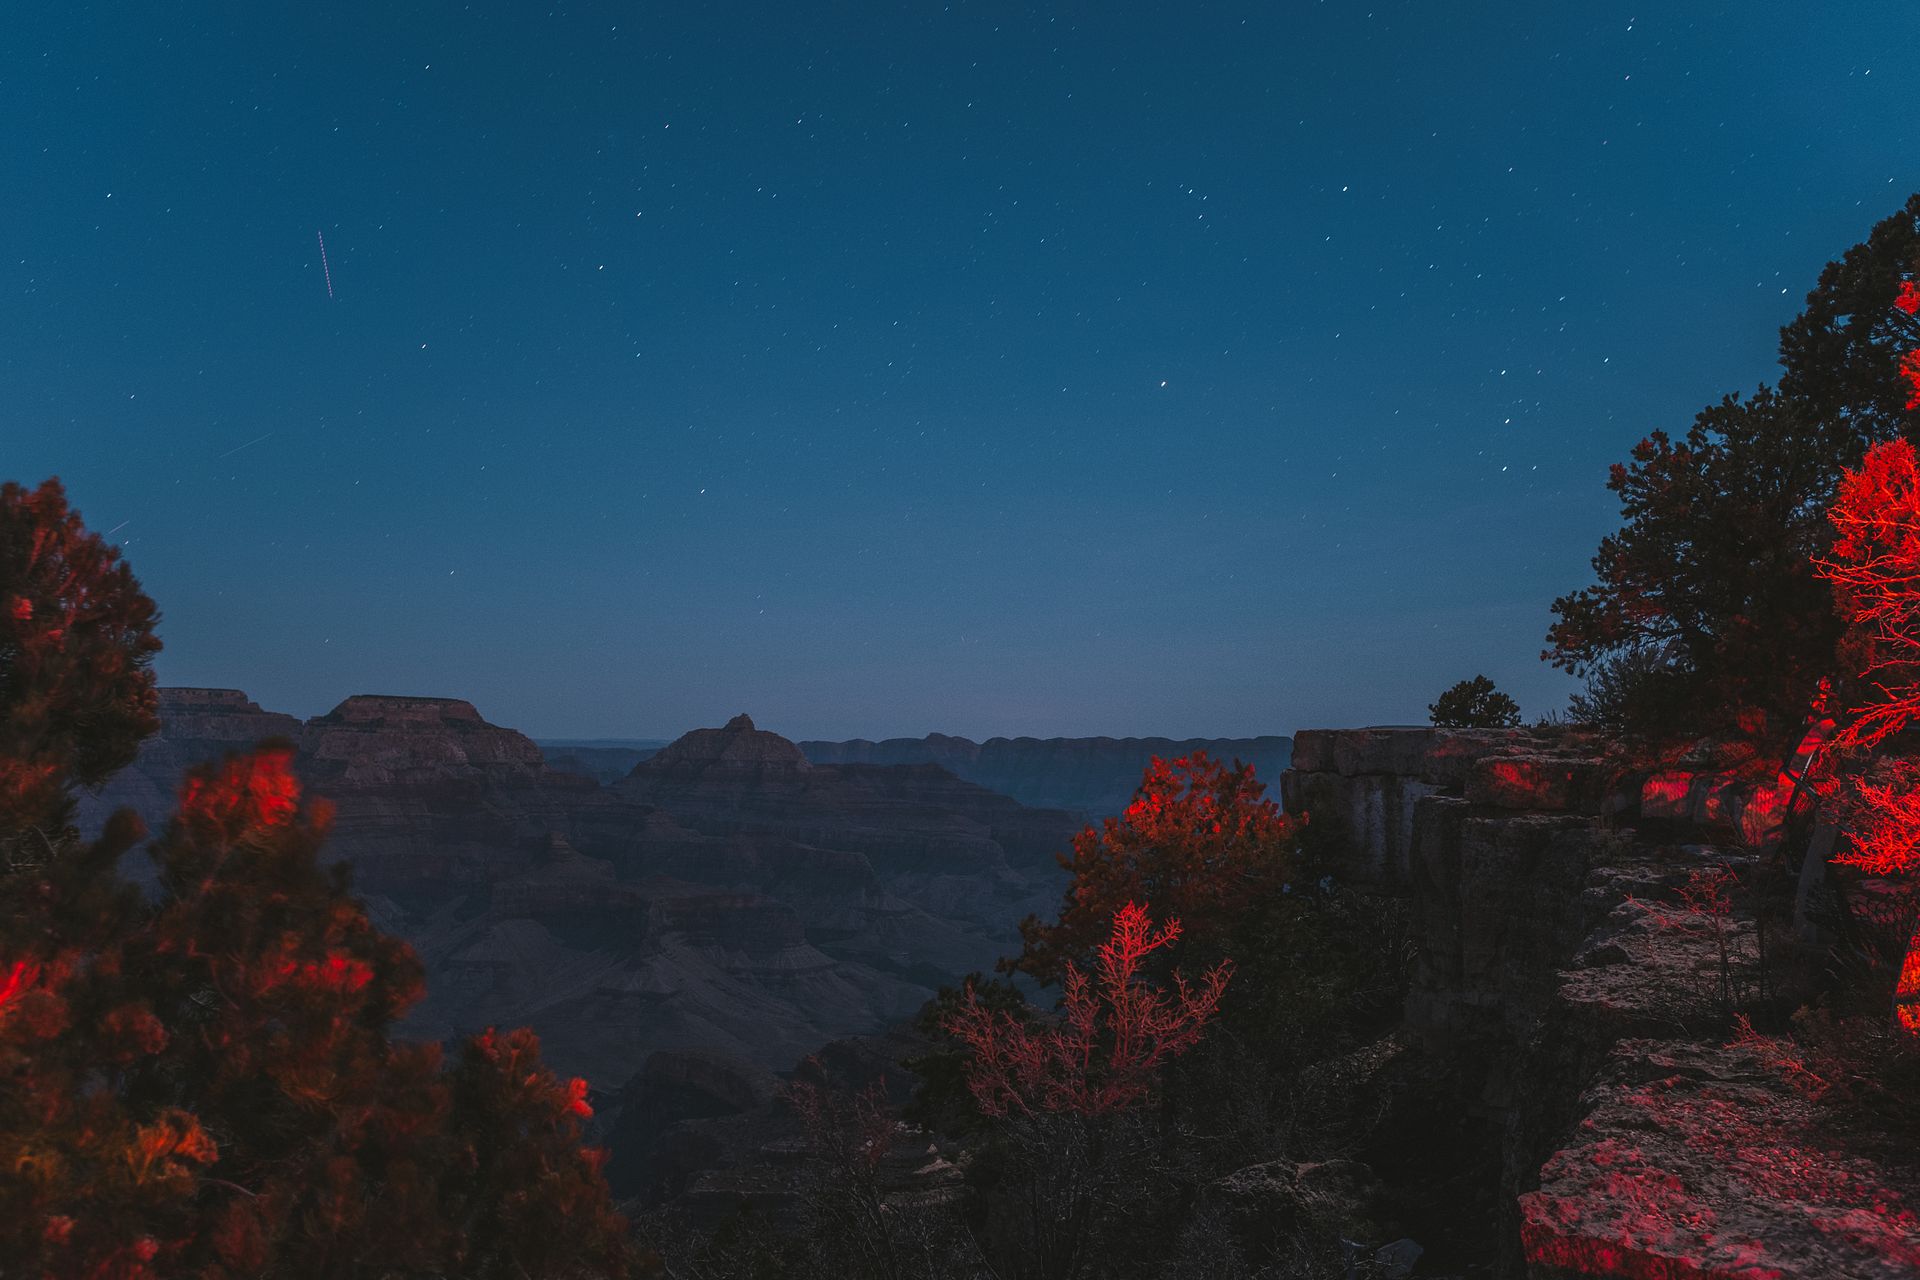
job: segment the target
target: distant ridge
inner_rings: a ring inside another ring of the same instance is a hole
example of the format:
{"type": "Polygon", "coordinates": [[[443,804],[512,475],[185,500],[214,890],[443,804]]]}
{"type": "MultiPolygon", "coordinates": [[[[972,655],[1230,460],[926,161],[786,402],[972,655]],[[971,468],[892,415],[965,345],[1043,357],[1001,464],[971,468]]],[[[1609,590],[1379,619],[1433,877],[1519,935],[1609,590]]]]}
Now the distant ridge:
{"type": "Polygon", "coordinates": [[[918,739],[803,741],[797,745],[813,763],[938,764],[964,779],[1035,807],[1063,809],[1089,817],[1117,814],[1127,806],[1151,758],[1173,758],[1202,751],[1215,758],[1251,764],[1276,801],[1278,776],[1291,763],[1292,739],[1281,735],[1217,739],[1195,738],[1178,740],[1160,737],[992,738],[982,743],[942,733],[918,739]]]}

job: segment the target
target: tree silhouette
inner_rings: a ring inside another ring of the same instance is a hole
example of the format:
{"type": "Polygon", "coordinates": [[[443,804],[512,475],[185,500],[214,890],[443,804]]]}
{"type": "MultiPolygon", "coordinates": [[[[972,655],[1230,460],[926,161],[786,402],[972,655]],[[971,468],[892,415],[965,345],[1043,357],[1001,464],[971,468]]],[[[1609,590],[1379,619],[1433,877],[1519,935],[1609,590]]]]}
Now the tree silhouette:
{"type": "Polygon", "coordinates": [[[12,482],[0,485],[0,868],[11,849],[32,830],[37,843],[51,839],[68,820],[67,786],[98,784],[132,760],[140,741],[157,729],[152,657],[162,645],[152,632],[158,614],[116,549],[85,529],[79,513],[70,509],[60,482],[51,478],[32,491],[12,482]]]}
{"type": "Polygon", "coordinates": [[[1575,675],[1587,675],[1614,658],[1659,654],[1643,673],[1629,711],[1633,729],[1649,735],[1732,733],[1785,740],[1800,724],[1820,677],[1831,671],[1841,628],[1810,565],[1830,541],[1825,512],[1842,469],[1857,459],[1865,445],[1844,422],[1812,417],[1800,403],[1764,387],[1747,400],[1732,396],[1701,412],[1682,440],[1655,430],[1633,448],[1631,462],[1613,466],[1607,486],[1620,497],[1624,526],[1604,539],[1593,561],[1596,584],[1555,600],[1546,658],[1575,675]]]}
{"type": "Polygon", "coordinates": [[[1431,722],[1438,727],[1461,728],[1490,728],[1513,727],[1520,723],[1521,715],[1519,706],[1512,698],[1497,689],[1491,680],[1482,674],[1449,687],[1429,708],[1431,722]]]}
{"type": "Polygon", "coordinates": [[[1825,517],[1843,470],[1857,465],[1870,445],[1913,432],[1907,405],[1920,370],[1906,364],[1920,337],[1911,311],[1886,305],[1904,290],[1920,251],[1920,195],[1823,271],[1802,312],[1780,335],[1780,386],[1704,409],[1683,439],[1652,431],[1611,474],[1608,486],[1620,497],[1623,525],[1603,540],[1593,560],[1595,584],[1556,599],[1545,658],[1578,676],[1622,655],[1657,653],[1661,661],[1636,680],[1628,716],[1635,731],[1655,737],[1731,733],[1783,747],[1797,736],[1821,678],[1834,670],[1841,627],[1811,566],[1828,552],[1833,532],[1825,517]]]}
{"type": "Polygon", "coordinates": [[[1915,194],[1895,213],[1875,224],[1865,240],[1825,267],[1801,314],[1780,332],[1781,392],[1802,403],[1813,419],[1835,421],[1860,446],[1901,436],[1914,439],[1910,383],[1910,355],[1920,342],[1913,323],[1916,307],[1888,303],[1889,297],[1912,299],[1910,275],[1920,260],[1920,194],[1915,194]]]}

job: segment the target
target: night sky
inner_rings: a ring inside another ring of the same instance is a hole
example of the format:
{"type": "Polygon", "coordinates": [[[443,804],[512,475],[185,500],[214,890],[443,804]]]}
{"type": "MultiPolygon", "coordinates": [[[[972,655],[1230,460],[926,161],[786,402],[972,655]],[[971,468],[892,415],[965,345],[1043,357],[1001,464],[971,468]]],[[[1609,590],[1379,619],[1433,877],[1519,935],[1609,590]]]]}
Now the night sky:
{"type": "Polygon", "coordinates": [[[957,733],[1233,735],[1420,719],[1441,688],[1483,670],[1535,715],[1562,706],[1573,683],[1538,662],[1552,597],[1589,581],[1588,557],[1618,516],[1604,474],[1650,428],[1684,429],[1700,405],[1773,376],[1775,339],[1820,270],[1920,185],[1920,91],[1911,0],[1795,4],[1285,3],[1263,5],[269,4],[79,6],[11,3],[0,66],[0,479],[62,477],[90,525],[119,541],[163,613],[162,683],[241,686],[268,708],[312,715],[359,691],[467,696],[492,720],[546,736],[667,736],[744,711],[790,737],[957,733]]]}

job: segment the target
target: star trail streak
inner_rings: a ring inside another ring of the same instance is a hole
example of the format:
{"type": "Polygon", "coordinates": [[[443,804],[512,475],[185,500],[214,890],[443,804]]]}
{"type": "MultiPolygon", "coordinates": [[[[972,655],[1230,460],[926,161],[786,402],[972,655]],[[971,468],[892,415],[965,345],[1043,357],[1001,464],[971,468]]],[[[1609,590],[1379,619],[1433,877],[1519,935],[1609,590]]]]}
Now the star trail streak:
{"type": "Polygon", "coordinates": [[[316,234],[319,245],[323,268],[323,275],[325,279],[329,300],[335,296],[331,280],[323,234],[317,229],[316,234]]]}

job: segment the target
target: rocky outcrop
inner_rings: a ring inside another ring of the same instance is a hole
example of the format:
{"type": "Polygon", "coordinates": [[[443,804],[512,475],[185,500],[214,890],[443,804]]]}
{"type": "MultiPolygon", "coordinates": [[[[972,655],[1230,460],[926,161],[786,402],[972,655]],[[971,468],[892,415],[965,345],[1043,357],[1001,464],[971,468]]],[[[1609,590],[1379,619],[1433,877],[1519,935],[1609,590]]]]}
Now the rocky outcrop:
{"type": "Polygon", "coordinates": [[[749,716],[741,714],[730,719],[722,728],[692,730],[636,766],[636,771],[650,778],[704,779],[717,777],[744,778],[768,775],[783,777],[809,772],[810,761],[796,744],[773,733],[758,730],[749,716]]]}
{"type": "Polygon", "coordinates": [[[1748,1049],[1682,1041],[1630,1040],[1619,1044],[1604,1074],[1582,1099],[1586,1116],[1574,1141],[1554,1154],[1540,1172],[1539,1187],[1520,1199],[1521,1231],[1534,1280],[1567,1280],[1598,1275],[1669,1280],[1755,1280],[1762,1277],[1848,1277],[1852,1280],[1907,1280],[1920,1272],[1920,1188],[1851,1150],[1827,1131],[1809,1102],[1780,1071],[1748,1049]]]}
{"type": "Polygon", "coordinates": [[[1202,751],[1220,760],[1252,763],[1259,778],[1270,785],[1289,764],[1292,742],[1284,736],[1221,739],[1113,738],[994,738],[981,742],[937,733],[921,739],[853,740],[841,742],[805,741],[798,745],[815,764],[935,764],[960,778],[1035,807],[1065,810],[1089,817],[1116,815],[1126,809],[1152,757],[1170,759],[1202,751]]]}
{"type": "Polygon", "coordinates": [[[1743,1051],[1726,1049],[1729,1006],[1757,977],[1755,925],[1731,899],[1703,910],[1694,872],[1745,869],[1784,811],[1784,789],[1762,769],[1720,774],[1709,767],[1641,775],[1610,767],[1593,741],[1571,732],[1372,729],[1300,732],[1282,788],[1288,805],[1339,836],[1350,876],[1407,899],[1418,951],[1405,1012],[1406,1031],[1441,1110],[1456,1109],[1468,1127],[1458,1158],[1490,1162],[1475,1180],[1496,1182],[1502,1274],[1552,1280],[1578,1275],[1677,1280],[1802,1280],[1913,1275],[1920,1244],[1912,1184],[1818,1126],[1782,1072],[1766,1073],[1743,1051]]]}
{"type": "Polygon", "coordinates": [[[531,780],[545,771],[545,759],[537,746],[523,734],[487,723],[470,702],[459,699],[358,694],[345,700],[327,714],[308,721],[301,731],[302,758],[320,777],[362,785],[428,776],[486,771],[531,780]]]}

